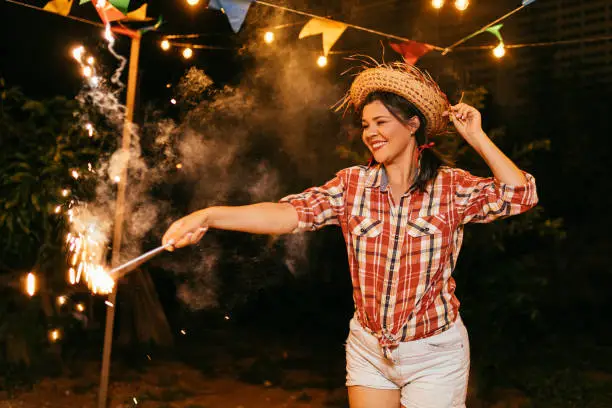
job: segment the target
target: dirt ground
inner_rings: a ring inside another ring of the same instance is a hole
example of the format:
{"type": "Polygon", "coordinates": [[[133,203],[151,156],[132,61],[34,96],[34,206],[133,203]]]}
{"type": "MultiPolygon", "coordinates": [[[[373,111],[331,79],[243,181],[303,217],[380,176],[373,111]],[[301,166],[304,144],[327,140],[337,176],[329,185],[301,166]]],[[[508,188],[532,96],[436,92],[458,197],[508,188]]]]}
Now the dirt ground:
{"type": "MultiPolygon", "coordinates": [[[[126,408],[130,407],[159,408],[256,408],[264,407],[281,408],[297,407],[301,408],[346,407],[346,390],[342,388],[333,389],[307,388],[288,390],[267,383],[255,385],[231,378],[207,378],[198,371],[184,364],[166,362],[157,366],[152,365],[144,373],[132,372],[123,372],[120,379],[112,382],[109,391],[109,408],[126,408]]],[[[0,395],[0,408],[97,408],[98,372],[93,366],[90,371],[79,378],[64,378],[46,379],[35,385],[31,390],[18,392],[9,399],[7,395],[0,395]]],[[[297,380],[308,381],[309,372],[296,370],[290,374],[297,380]]]]}

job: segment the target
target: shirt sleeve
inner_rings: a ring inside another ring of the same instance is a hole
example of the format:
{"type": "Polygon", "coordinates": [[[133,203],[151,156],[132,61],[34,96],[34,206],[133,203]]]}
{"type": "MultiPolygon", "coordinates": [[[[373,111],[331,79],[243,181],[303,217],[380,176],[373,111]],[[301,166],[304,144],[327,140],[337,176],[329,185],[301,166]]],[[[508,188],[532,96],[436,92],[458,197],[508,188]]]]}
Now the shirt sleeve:
{"type": "Polygon", "coordinates": [[[454,169],[454,198],[461,224],[472,223],[487,223],[502,218],[523,213],[536,205],[538,201],[535,179],[531,174],[523,172],[527,180],[527,184],[515,186],[501,182],[493,177],[485,178],[475,176],[464,170],[454,169]]]}
{"type": "Polygon", "coordinates": [[[339,225],[340,221],[339,217],[344,211],[345,202],[344,197],[345,190],[341,173],[338,173],[334,178],[319,187],[312,187],[299,194],[295,194],[284,197],[278,202],[291,204],[295,209],[298,215],[298,226],[293,232],[313,231],[321,228],[327,225],[339,225]]]}

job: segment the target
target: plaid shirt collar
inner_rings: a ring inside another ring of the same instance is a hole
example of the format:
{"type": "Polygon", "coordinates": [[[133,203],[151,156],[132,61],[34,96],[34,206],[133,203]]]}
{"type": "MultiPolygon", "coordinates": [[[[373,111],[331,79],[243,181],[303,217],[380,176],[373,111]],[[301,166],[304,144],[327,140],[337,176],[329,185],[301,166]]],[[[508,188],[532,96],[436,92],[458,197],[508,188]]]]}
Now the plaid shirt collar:
{"type": "MultiPolygon", "coordinates": [[[[367,169],[367,173],[365,181],[365,187],[371,189],[376,188],[380,188],[380,192],[386,192],[389,184],[388,177],[386,170],[382,164],[375,164],[377,165],[371,166],[367,169]]],[[[425,193],[430,193],[431,191],[432,183],[427,183],[425,193]]]]}

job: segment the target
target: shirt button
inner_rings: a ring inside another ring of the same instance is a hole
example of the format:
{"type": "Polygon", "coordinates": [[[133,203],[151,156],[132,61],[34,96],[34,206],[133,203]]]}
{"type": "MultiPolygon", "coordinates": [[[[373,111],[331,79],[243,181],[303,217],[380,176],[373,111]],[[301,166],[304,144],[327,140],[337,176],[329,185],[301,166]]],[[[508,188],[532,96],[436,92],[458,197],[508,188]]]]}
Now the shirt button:
{"type": "Polygon", "coordinates": [[[426,228],[425,226],[424,231],[428,232],[430,230],[427,226],[426,228]]]}
{"type": "Polygon", "coordinates": [[[399,239],[399,235],[395,235],[394,238],[397,242],[399,239]]]}
{"type": "Polygon", "coordinates": [[[364,228],[362,228],[360,229],[361,233],[365,233],[366,231],[366,229],[364,228]]]}

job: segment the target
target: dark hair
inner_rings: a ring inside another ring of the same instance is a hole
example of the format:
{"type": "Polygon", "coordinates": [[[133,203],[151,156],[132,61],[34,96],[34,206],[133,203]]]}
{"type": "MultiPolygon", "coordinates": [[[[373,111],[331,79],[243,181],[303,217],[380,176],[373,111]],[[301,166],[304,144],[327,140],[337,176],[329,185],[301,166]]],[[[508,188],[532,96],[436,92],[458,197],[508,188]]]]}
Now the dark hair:
{"type": "MultiPolygon", "coordinates": [[[[373,92],[368,95],[361,107],[357,112],[357,120],[361,121],[364,107],[369,104],[375,101],[380,101],[396,119],[405,124],[416,115],[420,121],[420,125],[415,134],[417,146],[423,145],[429,142],[426,135],[425,130],[427,122],[423,114],[417,109],[415,105],[399,95],[389,92],[373,92]]],[[[431,147],[423,150],[420,155],[419,166],[417,176],[410,190],[424,192],[429,181],[436,179],[439,168],[444,165],[450,166],[452,164],[450,160],[444,156],[436,149],[431,147]]]]}

